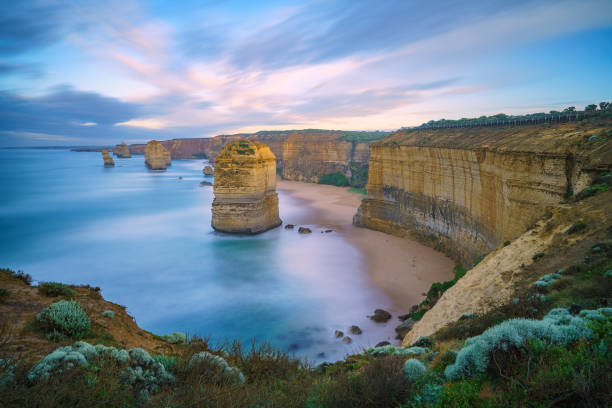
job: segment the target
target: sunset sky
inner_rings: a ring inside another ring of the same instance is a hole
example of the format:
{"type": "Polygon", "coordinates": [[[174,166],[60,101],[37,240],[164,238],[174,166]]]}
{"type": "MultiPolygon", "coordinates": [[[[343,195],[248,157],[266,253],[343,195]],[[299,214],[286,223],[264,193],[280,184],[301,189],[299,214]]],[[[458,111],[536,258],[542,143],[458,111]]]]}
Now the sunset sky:
{"type": "Polygon", "coordinates": [[[356,1],[110,1],[3,1],[0,7],[0,146],[51,145],[95,145],[186,137],[202,137],[246,131],[315,128],[357,130],[391,130],[435,119],[479,116],[484,114],[547,111],[573,105],[581,109],[587,104],[612,99],[612,0],[498,1],[356,1]]]}

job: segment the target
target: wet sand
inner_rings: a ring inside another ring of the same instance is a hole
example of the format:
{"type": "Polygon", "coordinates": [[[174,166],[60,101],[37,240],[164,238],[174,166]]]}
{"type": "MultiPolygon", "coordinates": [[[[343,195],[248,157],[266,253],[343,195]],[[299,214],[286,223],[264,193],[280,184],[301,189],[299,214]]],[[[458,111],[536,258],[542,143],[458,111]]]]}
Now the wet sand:
{"type": "MultiPolygon", "coordinates": [[[[278,189],[303,202],[312,211],[305,211],[296,219],[283,220],[285,224],[313,225],[334,230],[334,232],[342,235],[359,250],[363,257],[362,261],[373,284],[381,289],[388,297],[392,305],[390,312],[395,315],[407,313],[411,306],[423,300],[422,293],[426,292],[433,282],[449,280],[453,277],[454,262],[445,255],[414,241],[363,228],[358,228],[352,225],[352,219],[360,204],[362,195],[357,193],[349,192],[348,188],[280,180],[277,185],[278,189]]],[[[313,231],[314,234],[321,231],[313,231]]]]}

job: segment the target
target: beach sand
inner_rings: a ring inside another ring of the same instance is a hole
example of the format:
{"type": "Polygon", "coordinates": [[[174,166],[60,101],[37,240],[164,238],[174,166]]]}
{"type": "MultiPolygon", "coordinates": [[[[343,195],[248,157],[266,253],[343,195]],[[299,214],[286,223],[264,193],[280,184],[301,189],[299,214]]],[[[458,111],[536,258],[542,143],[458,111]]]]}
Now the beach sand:
{"type": "Polygon", "coordinates": [[[390,235],[380,232],[353,226],[352,219],[360,204],[363,195],[351,192],[346,188],[308,183],[279,180],[276,188],[288,194],[293,198],[301,201],[312,211],[306,211],[296,219],[283,220],[283,223],[315,225],[333,230],[337,233],[343,235],[346,240],[357,248],[363,257],[363,263],[372,283],[386,294],[392,305],[390,312],[394,315],[408,313],[412,305],[420,303],[424,298],[423,293],[427,291],[432,283],[452,279],[455,263],[447,256],[415,241],[390,235]]]}

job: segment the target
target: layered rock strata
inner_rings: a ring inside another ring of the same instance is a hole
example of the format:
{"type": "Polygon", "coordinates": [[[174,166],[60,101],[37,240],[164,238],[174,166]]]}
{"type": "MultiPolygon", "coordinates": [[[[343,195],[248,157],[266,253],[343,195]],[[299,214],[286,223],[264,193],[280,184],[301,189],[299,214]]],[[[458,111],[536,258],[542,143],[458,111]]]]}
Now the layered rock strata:
{"type": "Polygon", "coordinates": [[[243,139],[227,144],[217,157],[215,168],[215,177],[213,191],[215,196],[212,206],[212,225],[214,229],[225,232],[254,234],[266,231],[281,224],[278,208],[278,197],[276,191],[276,158],[268,146],[243,139]]]}
{"type": "Polygon", "coordinates": [[[354,218],[354,224],[402,236],[415,237],[446,252],[464,264],[471,266],[474,259],[495,249],[502,243],[515,238],[524,232],[541,217],[549,206],[559,203],[566,196],[585,187],[598,168],[609,166],[609,124],[572,123],[552,126],[530,126],[501,129],[486,128],[421,131],[402,130],[371,146],[367,195],[354,218]]]}
{"type": "Polygon", "coordinates": [[[125,142],[123,142],[119,145],[115,146],[113,153],[116,157],[121,158],[130,158],[131,154],[129,148],[125,142]]]}
{"type": "Polygon", "coordinates": [[[102,152],[102,157],[104,162],[104,166],[110,167],[115,165],[114,161],[107,150],[106,149],[102,149],[101,154],[102,152]]]}
{"type": "Polygon", "coordinates": [[[155,140],[151,140],[153,141],[148,142],[146,146],[144,151],[145,155],[145,163],[150,169],[155,170],[163,170],[167,168],[171,163],[171,158],[170,153],[166,150],[162,144],[155,140]]]}

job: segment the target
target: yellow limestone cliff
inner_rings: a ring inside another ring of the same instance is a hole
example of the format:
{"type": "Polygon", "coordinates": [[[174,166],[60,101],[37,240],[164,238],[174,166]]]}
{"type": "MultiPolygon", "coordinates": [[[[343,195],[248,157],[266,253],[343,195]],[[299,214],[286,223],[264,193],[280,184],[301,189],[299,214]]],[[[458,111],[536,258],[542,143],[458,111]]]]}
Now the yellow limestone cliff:
{"type": "Polygon", "coordinates": [[[213,189],[215,197],[212,206],[212,225],[214,229],[225,232],[256,234],[281,225],[278,208],[278,197],[276,191],[276,158],[268,146],[246,140],[238,140],[226,145],[216,158],[215,169],[215,176],[213,189]]]}
{"type": "Polygon", "coordinates": [[[116,145],[113,151],[114,154],[119,158],[130,158],[131,154],[129,148],[125,142],[123,142],[119,145],[116,145]]]}
{"type": "Polygon", "coordinates": [[[163,170],[167,168],[171,163],[171,158],[170,154],[166,148],[162,144],[155,140],[151,140],[153,141],[148,142],[144,150],[145,156],[145,163],[150,169],[155,170],[163,170]]]}
{"type": "Polygon", "coordinates": [[[114,161],[107,150],[106,149],[102,149],[101,154],[102,152],[102,157],[104,162],[104,166],[113,166],[115,165],[114,161]]]}

